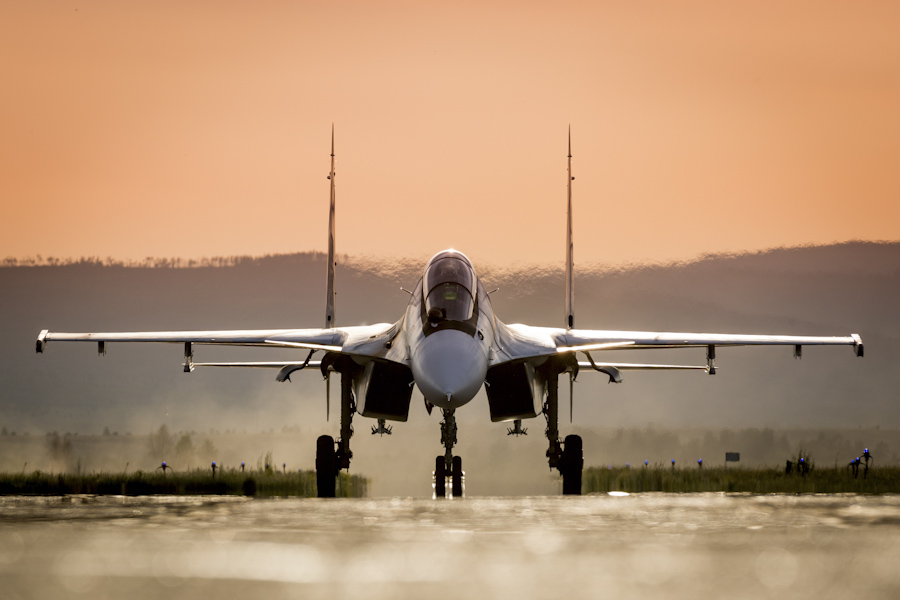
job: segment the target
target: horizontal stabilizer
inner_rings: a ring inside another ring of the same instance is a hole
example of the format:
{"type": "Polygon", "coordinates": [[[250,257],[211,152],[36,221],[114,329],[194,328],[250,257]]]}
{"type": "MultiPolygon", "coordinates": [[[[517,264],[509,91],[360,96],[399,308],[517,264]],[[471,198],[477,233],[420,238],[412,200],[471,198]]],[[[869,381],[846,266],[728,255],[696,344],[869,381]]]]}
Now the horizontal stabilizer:
{"type": "Polygon", "coordinates": [[[249,368],[275,368],[280,369],[276,377],[277,382],[290,381],[290,376],[293,372],[311,367],[318,368],[321,366],[321,361],[308,361],[279,361],[257,362],[221,362],[199,363],[191,363],[190,367],[226,367],[249,368]]]}
{"type": "Polygon", "coordinates": [[[699,370],[706,371],[708,367],[705,365],[700,366],[692,365],[671,365],[649,364],[619,363],[593,362],[583,361],[579,361],[578,366],[582,368],[600,368],[611,367],[620,370],[699,370]]]}
{"type": "Polygon", "coordinates": [[[319,367],[322,361],[311,361],[307,363],[303,361],[273,361],[271,362],[225,362],[191,363],[195,367],[227,367],[250,368],[282,368],[286,366],[294,366],[319,367]]]}
{"type": "Polygon", "coordinates": [[[701,370],[705,372],[710,372],[708,366],[678,365],[643,364],[627,363],[606,363],[594,361],[588,353],[589,361],[580,361],[577,363],[579,368],[590,369],[594,371],[601,372],[608,375],[611,383],[621,383],[623,379],[620,371],[631,370],[701,370]]]}

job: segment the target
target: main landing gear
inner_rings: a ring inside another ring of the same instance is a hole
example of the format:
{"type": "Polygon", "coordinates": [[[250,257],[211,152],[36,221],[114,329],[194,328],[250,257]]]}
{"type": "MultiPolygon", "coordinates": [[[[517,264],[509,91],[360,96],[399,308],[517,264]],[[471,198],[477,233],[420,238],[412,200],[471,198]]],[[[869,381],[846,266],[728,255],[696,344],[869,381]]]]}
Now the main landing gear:
{"type": "MultiPolygon", "coordinates": [[[[559,410],[558,378],[561,373],[567,372],[569,364],[550,364],[543,373],[548,393],[542,411],[547,422],[546,433],[549,444],[546,454],[550,468],[558,470],[563,478],[563,495],[580,495],[583,466],[583,446],[581,436],[568,434],[562,442],[559,437],[558,414],[559,410]]],[[[350,448],[350,440],[353,434],[352,419],[356,406],[352,390],[353,370],[350,364],[338,364],[333,364],[341,374],[341,422],[340,437],[336,443],[333,437],[326,435],[320,436],[317,441],[316,468],[318,497],[336,497],[336,478],[341,469],[349,469],[353,454],[350,448]]],[[[464,497],[464,475],[461,458],[453,455],[453,447],[457,442],[457,428],[454,410],[444,408],[441,426],[441,439],[445,449],[444,455],[436,457],[434,476],[434,494],[436,498],[454,497],[464,497]]],[[[520,424],[516,424],[516,430],[509,432],[519,434],[520,424]]],[[[385,428],[384,434],[390,432],[385,428]]]]}
{"type": "Polygon", "coordinates": [[[341,469],[349,469],[351,459],[353,455],[350,449],[350,439],[353,435],[352,418],[353,414],[356,410],[356,406],[352,391],[352,370],[345,365],[341,372],[341,422],[340,437],[336,444],[333,437],[326,435],[321,436],[317,439],[316,462],[317,496],[321,498],[333,498],[336,494],[336,479],[341,469]]]}
{"type": "Polygon", "coordinates": [[[545,377],[547,384],[547,396],[543,408],[543,413],[547,422],[546,434],[548,439],[549,445],[546,455],[551,469],[558,469],[563,479],[563,495],[581,495],[581,490],[583,463],[583,446],[581,437],[577,435],[567,435],[564,442],[560,442],[558,423],[558,377],[560,373],[565,371],[555,365],[549,365],[545,377]]]}
{"type": "Polygon", "coordinates": [[[453,409],[443,409],[443,419],[441,423],[441,436],[445,449],[445,455],[436,457],[434,476],[434,498],[446,498],[448,479],[450,484],[450,497],[457,498],[464,496],[464,473],[462,469],[462,462],[460,457],[452,455],[452,449],[457,441],[457,427],[453,409]]]}

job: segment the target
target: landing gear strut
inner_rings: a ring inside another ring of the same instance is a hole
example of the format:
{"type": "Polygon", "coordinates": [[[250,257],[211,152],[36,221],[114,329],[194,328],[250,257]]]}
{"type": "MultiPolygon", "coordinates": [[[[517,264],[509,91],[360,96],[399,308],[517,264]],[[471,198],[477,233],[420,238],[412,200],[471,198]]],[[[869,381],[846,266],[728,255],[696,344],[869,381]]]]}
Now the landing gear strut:
{"type": "Polygon", "coordinates": [[[317,488],[317,496],[321,498],[328,498],[335,497],[336,487],[336,478],[341,469],[349,469],[353,454],[350,448],[350,439],[353,435],[352,418],[356,408],[355,400],[352,391],[353,372],[347,363],[341,366],[341,422],[340,437],[337,442],[330,436],[324,435],[317,438],[316,466],[317,488]]]}
{"type": "Polygon", "coordinates": [[[580,436],[574,435],[567,436],[564,443],[560,442],[558,424],[558,377],[562,370],[558,369],[549,369],[546,374],[547,390],[547,397],[543,410],[547,423],[546,433],[549,445],[546,455],[551,469],[558,469],[563,478],[563,495],[580,495],[583,464],[582,440],[580,436]]]}
{"type": "Polygon", "coordinates": [[[443,419],[441,423],[441,436],[442,442],[445,447],[445,455],[436,457],[435,464],[435,498],[446,498],[447,477],[450,476],[451,493],[454,498],[463,497],[463,475],[461,458],[452,454],[452,450],[457,441],[457,430],[454,409],[443,409],[443,419]]]}

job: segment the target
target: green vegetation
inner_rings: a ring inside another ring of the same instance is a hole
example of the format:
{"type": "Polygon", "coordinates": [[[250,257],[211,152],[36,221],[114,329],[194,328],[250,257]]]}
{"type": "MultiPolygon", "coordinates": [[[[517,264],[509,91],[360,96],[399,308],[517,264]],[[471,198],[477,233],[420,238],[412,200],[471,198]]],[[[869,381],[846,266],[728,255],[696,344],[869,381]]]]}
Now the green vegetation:
{"type": "Polygon", "coordinates": [[[854,493],[871,494],[900,493],[900,467],[883,467],[871,469],[865,479],[861,469],[857,479],[847,468],[812,468],[805,476],[797,472],[785,474],[784,469],[762,468],[757,469],[737,468],[672,468],[659,465],[639,468],[615,467],[589,467],[584,470],[582,484],[583,493],[619,491],[630,492],[667,492],[674,493],[707,492],[778,493],[854,493]]]}
{"type": "MultiPolygon", "coordinates": [[[[235,470],[220,472],[213,476],[210,470],[198,470],[164,473],[160,472],[148,473],[137,471],[131,474],[121,473],[60,474],[37,471],[29,473],[0,473],[0,495],[50,495],[83,494],[136,496],[145,495],[243,495],[259,497],[316,497],[316,479],[314,471],[287,473],[253,471],[245,473],[235,470]]],[[[368,480],[363,476],[340,473],[336,493],[340,497],[363,497],[367,495],[368,480]]]]}

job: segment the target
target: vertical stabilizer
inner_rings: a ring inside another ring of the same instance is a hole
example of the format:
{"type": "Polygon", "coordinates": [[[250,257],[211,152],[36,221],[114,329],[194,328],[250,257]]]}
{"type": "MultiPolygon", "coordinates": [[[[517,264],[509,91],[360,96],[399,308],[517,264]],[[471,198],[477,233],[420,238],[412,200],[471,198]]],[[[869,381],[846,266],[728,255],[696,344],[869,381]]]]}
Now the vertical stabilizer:
{"type": "Polygon", "coordinates": [[[573,243],[572,204],[572,182],[574,178],[572,174],[571,131],[569,127],[568,152],[567,199],[567,220],[565,281],[566,289],[566,328],[571,330],[574,326],[574,266],[573,243]]]}
{"type": "Polygon", "coordinates": [[[330,181],[330,199],[327,253],[326,310],[326,328],[331,328],[335,326],[335,299],[334,280],[336,263],[335,262],[335,165],[334,142],[334,124],[332,130],[331,163],[330,173],[328,177],[330,181]]]}

